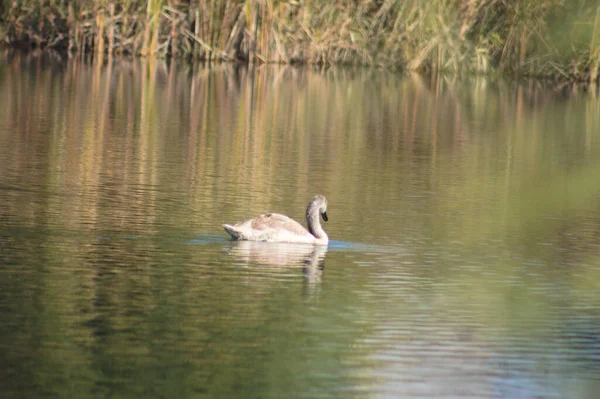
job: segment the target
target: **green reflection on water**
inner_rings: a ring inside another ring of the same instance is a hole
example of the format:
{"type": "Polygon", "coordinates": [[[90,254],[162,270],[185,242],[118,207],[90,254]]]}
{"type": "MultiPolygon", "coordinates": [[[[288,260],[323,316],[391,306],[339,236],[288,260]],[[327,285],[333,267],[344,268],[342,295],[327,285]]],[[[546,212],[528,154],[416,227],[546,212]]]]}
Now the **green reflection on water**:
{"type": "MultiPolygon", "coordinates": [[[[48,62],[35,57],[15,57],[0,74],[0,341],[6,357],[0,384],[5,392],[53,396],[277,397],[294,391],[299,396],[366,396],[389,389],[418,394],[412,380],[435,389],[447,388],[435,373],[443,370],[484,397],[510,378],[494,364],[509,364],[521,378],[538,381],[545,372],[556,380],[571,378],[592,382],[597,374],[598,345],[586,335],[597,327],[599,288],[599,109],[594,93],[559,90],[532,83],[402,76],[367,70],[205,67],[121,60],[107,66],[48,62]],[[343,244],[316,258],[316,271],[306,272],[310,254],[274,261],[264,249],[244,249],[224,240],[220,225],[267,211],[280,211],[302,221],[307,199],[318,191],[328,196],[330,221],[325,226],[331,239],[343,244]],[[456,367],[462,362],[481,362],[481,374],[456,367]],[[530,369],[514,360],[533,361],[530,369]],[[470,384],[469,375],[482,384],[470,384]]],[[[538,385],[520,384],[527,393],[544,395],[538,385]]]]}

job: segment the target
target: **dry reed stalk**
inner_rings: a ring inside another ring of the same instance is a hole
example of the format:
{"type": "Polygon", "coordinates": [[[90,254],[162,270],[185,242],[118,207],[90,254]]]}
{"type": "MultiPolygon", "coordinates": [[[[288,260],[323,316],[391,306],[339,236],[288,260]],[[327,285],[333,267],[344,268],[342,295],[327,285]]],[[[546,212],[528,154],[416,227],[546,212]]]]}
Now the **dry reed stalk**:
{"type": "Polygon", "coordinates": [[[186,28],[182,28],[182,30],[183,34],[194,41],[207,51],[207,54],[210,54],[214,52],[214,49],[199,37],[195,35],[190,31],[186,28]]]}
{"type": "Polygon", "coordinates": [[[148,51],[150,42],[151,29],[152,9],[152,4],[153,0],[149,0],[147,3],[146,24],[145,23],[144,36],[143,43],[141,53],[143,55],[148,55],[148,51]]]}
{"type": "Polygon", "coordinates": [[[77,14],[74,7],[73,3],[70,3],[68,7],[68,22],[70,27],[69,30],[69,34],[68,51],[69,55],[73,53],[74,50],[78,48],[79,28],[79,22],[77,14]]]}
{"type": "Polygon", "coordinates": [[[110,19],[109,24],[108,49],[109,55],[112,55],[114,51],[115,47],[115,32],[116,28],[115,19],[115,7],[114,3],[111,2],[109,6],[109,11],[110,19]]]}
{"type": "Polygon", "coordinates": [[[271,9],[270,11],[269,7],[271,2],[267,2],[267,5],[263,5],[260,7],[261,17],[260,16],[261,26],[265,29],[261,29],[260,40],[260,44],[258,52],[262,55],[264,60],[266,60],[262,62],[267,62],[271,61],[270,57],[269,46],[269,34],[270,30],[266,27],[272,26],[273,22],[271,9]]]}
{"type": "Polygon", "coordinates": [[[247,18],[252,22],[248,25],[250,26],[248,52],[248,62],[253,65],[255,61],[257,42],[257,37],[259,28],[258,26],[259,22],[258,17],[258,5],[255,1],[251,0],[247,0],[246,4],[249,9],[247,11],[247,18]]]}
{"type": "Polygon", "coordinates": [[[596,12],[592,34],[592,39],[590,45],[589,55],[591,62],[592,66],[591,66],[589,79],[590,83],[596,82],[600,80],[599,74],[600,62],[600,46],[596,46],[595,39],[598,31],[598,27],[600,23],[600,6],[596,7],[596,12]]]}
{"type": "Polygon", "coordinates": [[[160,27],[160,16],[163,5],[163,0],[148,0],[146,12],[146,26],[145,26],[143,43],[141,53],[143,55],[155,55],[158,51],[158,43],[160,27]]]}
{"type": "Polygon", "coordinates": [[[165,43],[165,48],[167,44],[170,46],[170,56],[176,56],[179,51],[179,36],[180,26],[185,24],[186,14],[169,5],[163,8],[162,15],[171,22],[171,28],[169,36],[165,43]]]}
{"type": "Polygon", "coordinates": [[[231,4],[231,0],[226,0],[226,1],[222,8],[221,15],[221,20],[219,24],[220,27],[219,32],[219,38],[217,43],[217,47],[223,49],[227,46],[229,38],[229,34],[235,22],[235,17],[233,18],[231,17],[236,15],[236,8],[231,4]]]}
{"type": "MultiPolygon", "coordinates": [[[[194,27],[194,37],[199,37],[200,27],[200,11],[197,7],[195,10],[194,27]]],[[[200,55],[201,50],[200,43],[194,41],[194,55],[199,58],[201,54],[200,55]]]]}
{"type": "Polygon", "coordinates": [[[157,54],[159,50],[158,45],[159,47],[159,34],[161,25],[159,15],[161,14],[157,13],[154,17],[153,22],[154,26],[153,27],[153,32],[151,44],[151,54],[157,54]]]}
{"type": "Polygon", "coordinates": [[[106,20],[104,10],[100,5],[96,10],[96,17],[95,21],[96,25],[95,42],[94,47],[96,54],[104,54],[105,47],[104,34],[105,29],[106,25],[106,20]]]}
{"type": "Polygon", "coordinates": [[[243,41],[246,27],[246,20],[245,15],[243,11],[243,7],[239,8],[237,16],[233,25],[230,31],[229,37],[225,46],[225,53],[232,59],[242,59],[243,57],[241,46],[243,41]]]}

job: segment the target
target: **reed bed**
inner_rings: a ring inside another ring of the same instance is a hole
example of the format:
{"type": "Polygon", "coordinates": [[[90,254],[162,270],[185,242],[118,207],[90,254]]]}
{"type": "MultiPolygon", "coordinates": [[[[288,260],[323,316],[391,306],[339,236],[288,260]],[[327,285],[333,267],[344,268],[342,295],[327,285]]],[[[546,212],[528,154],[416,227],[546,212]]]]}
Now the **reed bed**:
{"type": "Polygon", "coordinates": [[[176,57],[185,56],[208,61],[226,61],[335,64],[356,64],[413,70],[469,72],[509,71],[526,75],[596,81],[600,71],[600,4],[595,0],[401,0],[177,0],[14,0],[0,3],[0,35],[9,46],[49,48],[65,51],[72,55],[94,54],[99,55],[127,54],[160,57],[176,57]]]}

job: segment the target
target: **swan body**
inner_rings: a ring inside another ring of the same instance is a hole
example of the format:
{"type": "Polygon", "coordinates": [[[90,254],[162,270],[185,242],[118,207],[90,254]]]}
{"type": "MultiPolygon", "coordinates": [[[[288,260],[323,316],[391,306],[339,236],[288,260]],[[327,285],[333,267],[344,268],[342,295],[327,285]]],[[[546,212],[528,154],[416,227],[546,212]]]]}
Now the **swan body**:
{"type": "Polygon", "coordinates": [[[320,245],[328,245],[328,236],[322,228],[319,216],[321,215],[324,221],[328,220],[326,212],[327,208],[327,201],[325,197],[321,195],[317,195],[312,198],[307,207],[306,214],[308,230],[299,223],[285,215],[274,213],[262,214],[255,218],[240,222],[234,225],[224,224],[223,227],[231,236],[235,240],[261,241],[274,242],[301,243],[320,245]]]}

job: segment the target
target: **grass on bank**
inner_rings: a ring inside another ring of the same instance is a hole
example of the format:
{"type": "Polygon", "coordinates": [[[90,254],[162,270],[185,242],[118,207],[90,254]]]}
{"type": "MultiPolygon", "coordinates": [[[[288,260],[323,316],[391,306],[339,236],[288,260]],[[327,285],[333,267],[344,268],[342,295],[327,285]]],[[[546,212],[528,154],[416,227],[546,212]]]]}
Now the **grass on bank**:
{"type": "Polygon", "coordinates": [[[600,4],[594,0],[305,0],[286,1],[264,0],[32,0],[3,0],[0,7],[0,36],[9,46],[51,48],[77,54],[128,54],[163,57],[187,56],[205,60],[241,60],[249,62],[264,62],[337,64],[344,63],[417,70],[473,71],[484,72],[492,70],[516,72],[529,75],[596,81],[600,67],[600,4]]]}

